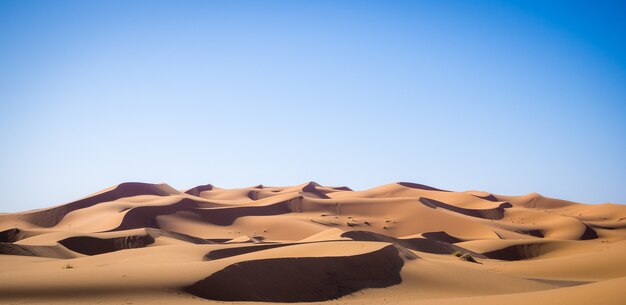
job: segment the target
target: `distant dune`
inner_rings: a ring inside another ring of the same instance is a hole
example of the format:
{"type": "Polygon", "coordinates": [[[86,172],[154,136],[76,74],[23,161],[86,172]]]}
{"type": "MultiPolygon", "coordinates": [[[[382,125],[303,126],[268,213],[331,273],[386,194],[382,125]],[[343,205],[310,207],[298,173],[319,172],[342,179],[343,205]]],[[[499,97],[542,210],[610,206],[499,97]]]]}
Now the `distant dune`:
{"type": "Polygon", "coordinates": [[[400,182],[356,192],[347,187],[329,187],[311,182],[291,187],[256,186],[237,189],[224,189],[208,184],[180,191],[165,184],[123,183],[79,200],[47,209],[0,215],[0,304],[181,304],[301,302],[321,304],[626,304],[626,205],[612,204],[589,205],[549,198],[536,194],[521,196],[504,196],[481,191],[454,192],[414,183],[400,182]]]}

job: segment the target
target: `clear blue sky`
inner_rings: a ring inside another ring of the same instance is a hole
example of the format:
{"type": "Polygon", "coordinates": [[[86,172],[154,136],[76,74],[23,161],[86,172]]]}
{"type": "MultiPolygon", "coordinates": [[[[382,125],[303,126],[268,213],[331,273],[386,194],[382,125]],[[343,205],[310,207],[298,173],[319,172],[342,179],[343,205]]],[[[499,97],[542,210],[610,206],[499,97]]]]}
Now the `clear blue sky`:
{"type": "Polygon", "coordinates": [[[209,182],[221,187],[240,187],[262,183],[268,185],[291,185],[313,180],[325,185],[347,185],[358,190],[396,181],[411,181],[454,190],[480,189],[502,194],[519,195],[531,192],[588,203],[626,202],[626,1],[140,1],[1,1],[0,6],[0,212],[18,211],[67,202],[123,181],[166,182],[180,190],[209,182]]]}

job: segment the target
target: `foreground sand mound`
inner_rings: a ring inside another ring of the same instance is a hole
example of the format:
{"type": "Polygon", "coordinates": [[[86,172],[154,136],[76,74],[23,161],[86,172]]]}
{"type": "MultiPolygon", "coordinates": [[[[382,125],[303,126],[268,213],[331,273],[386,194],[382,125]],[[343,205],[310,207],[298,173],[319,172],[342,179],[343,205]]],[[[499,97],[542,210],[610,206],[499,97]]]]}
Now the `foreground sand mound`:
{"type": "Polygon", "coordinates": [[[69,304],[118,304],[122,302],[137,304],[218,304],[212,301],[295,302],[326,302],[341,297],[341,304],[465,304],[480,304],[482,298],[500,302],[510,296],[535,303],[545,295],[550,299],[543,303],[562,304],[580,300],[585,304],[615,304],[600,301],[621,299],[622,291],[615,288],[626,276],[626,206],[613,204],[589,205],[549,198],[537,194],[506,196],[475,190],[456,192],[408,182],[394,183],[360,191],[309,182],[293,186],[275,186],[259,185],[235,189],[223,189],[207,183],[182,192],[163,184],[123,183],[76,201],[47,209],[0,215],[0,303],[69,304]],[[563,293],[583,294],[591,291],[604,297],[559,297],[563,293]]]}
{"type": "Polygon", "coordinates": [[[184,289],[193,294],[209,299],[227,301],[301,302],[321,301],[335,299],[365,288],[379,288],[401,283],[400,271],[404,263],[393,246],[388,246],[379,250],[364,254],[350,256],[309,258],[283,258],[245,261],[231,265],[184,289]]]}

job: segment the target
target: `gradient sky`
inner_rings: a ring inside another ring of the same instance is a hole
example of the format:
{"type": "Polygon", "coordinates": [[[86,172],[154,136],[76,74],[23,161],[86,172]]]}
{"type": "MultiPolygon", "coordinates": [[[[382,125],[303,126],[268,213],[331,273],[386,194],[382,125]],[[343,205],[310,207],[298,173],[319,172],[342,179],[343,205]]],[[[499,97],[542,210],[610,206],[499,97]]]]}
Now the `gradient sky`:
{"type": "Polygon", "coordinates": [[[345,185],[359,190],[397,181],[411,181],[453,190],[481,189],[499,194],[520,195],[532,192],[585,203],[626,202],[626,2],[622,1],[119,1],[0,1],[0,212],[18,211],[64,203],[124,181],[165,182],[180,190],[209,182],[220,187],[240,187],[258,184],[293,185],[312,180],[327,185],[345,185]]]}

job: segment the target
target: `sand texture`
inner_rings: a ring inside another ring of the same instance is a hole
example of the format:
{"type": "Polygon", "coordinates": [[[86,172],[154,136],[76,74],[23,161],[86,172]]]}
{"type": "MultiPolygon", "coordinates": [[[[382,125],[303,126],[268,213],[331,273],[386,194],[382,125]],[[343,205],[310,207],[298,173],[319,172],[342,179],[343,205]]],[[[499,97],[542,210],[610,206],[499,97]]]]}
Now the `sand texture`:
{"type": "Polygon", "coordinates": [[[589,205],[549,198],[534,193],[523,196],[505,196],[479,191],[454,192],[413,183],[394,183],[362,191],[354,191],[347,187],[329,187],[311,182],[291,187],[258,186],[236,189],[222,189],[209,184],[186,190],[177,190],[165,184],[123,183],[70,203],[40,210],[0,214],[0,304],[258,304],[280,302],[302,302],[321,304],[626,304],[626,205],[614,204],[589,205]]]}

